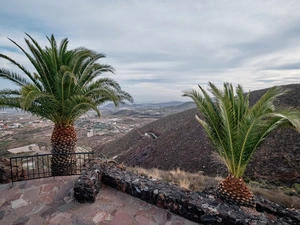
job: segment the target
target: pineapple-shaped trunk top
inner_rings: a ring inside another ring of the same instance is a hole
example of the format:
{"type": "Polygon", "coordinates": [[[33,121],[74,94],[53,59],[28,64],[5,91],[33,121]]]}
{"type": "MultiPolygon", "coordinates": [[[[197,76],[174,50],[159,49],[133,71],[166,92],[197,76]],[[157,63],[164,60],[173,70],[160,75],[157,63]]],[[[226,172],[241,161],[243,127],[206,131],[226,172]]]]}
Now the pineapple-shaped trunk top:
{"type": "Polygon", "coordinates": [[[242,178],[237,178],[230,174],[227,178],[222,181],[217,187],[217,193],[218,197],[227,202],[233,204],[241,205],[250,207],[254,207],[256,206],[254,196],[252,192],[248,187],[242,178]]]}

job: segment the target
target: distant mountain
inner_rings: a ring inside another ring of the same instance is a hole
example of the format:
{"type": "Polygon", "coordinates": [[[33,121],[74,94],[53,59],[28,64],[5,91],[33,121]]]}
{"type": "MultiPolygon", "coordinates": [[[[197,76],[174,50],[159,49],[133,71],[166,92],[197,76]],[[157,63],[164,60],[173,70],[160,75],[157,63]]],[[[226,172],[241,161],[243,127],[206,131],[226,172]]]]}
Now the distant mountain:
{"type": "Polygon", "coordinates": [[[188,102],[182,103],[178,105],[174,105],[163,107],[166,109],[173,110],[179,112],[185,110],[191,109],[196,107],[195,103],[191,101],[192,102],[188,102]]]}
{"type": "Polygon", "coordinates": [[[194,103],[195,102],[188,102],[173,101],[173,102],[158,103],[154,103],[132,104],[124,104],[117,108],[112,104],[110,104],[104,107],[105,108],[100,108],[100,110],[104,110],[108,113],[112,115],[121,116],[127,116],[144,117],[159,118],[172,114],[196,107],[194,103]]]}
{"type": "Polygon", "coordinates": [[[150,103],[134,103],[130,104],[126,103],[119,105],[119,107],[117,107],[112,103],[110,103],[104,106],[100,106],[99,108],[106,109],[113,109],[120,110],[118,109],[128,108],[132,109],[137,108],[150,108],[157,107],[161,108],[175,106],[181,105],[186,103],[187,102],[175,101],[170,101],[172,102],[168,102],[150,103]]]}
{"type": "MultiPolygon", "coordinates": [[[[180,168],[184,170],[193,172],[202,171],[211,176],[224,175],[226,171],[224,167],[213,154],[212,147],[203,129],[195,119],[195,114],[201,116],[196,108],[194,108],[178,113],[164,117],[142,127],[133,130],[124,136],[96,149],[96,154],[103,154],[109,157],[118,155],[117,160],[131,166],[141,166],[147,168],[157,168],[165,170],[180,168]]],[[[261,147],[256,152],[246,171],[246,178],[257,179],[265,179],[275,183],[283,183],[286,185],[294,183],[300,183],[300,134],[294,130],[286,128],[274,132],[269,136],[261,147]]],[[[300,84],[292,84],[283,86],[290,89],[289,93],[280,97],[277,104],[290,107],[300,107],[300,84]]],[[[261,90],[250,92],[250,100],[251,104],[257,101],[268,89],[261,90]]]]}
{"type": "Polygon", "coordinates": [[[111,114],[118,116],[118,115],[127,116],[131,116],[140,114],[138,112],[134,110],[131,110],[127,109],[129,110],[124,109],[122,110],[120,110],[114,113],[111,114]]]}

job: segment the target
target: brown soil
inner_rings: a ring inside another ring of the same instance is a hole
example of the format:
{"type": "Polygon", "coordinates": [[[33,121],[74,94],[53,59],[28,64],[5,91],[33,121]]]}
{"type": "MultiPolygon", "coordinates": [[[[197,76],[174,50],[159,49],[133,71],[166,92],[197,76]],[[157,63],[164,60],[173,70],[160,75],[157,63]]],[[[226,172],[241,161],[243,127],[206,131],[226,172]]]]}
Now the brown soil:
{"type": "MultiPolygon", "coordinates": [[[[180,168],[184,170],[194,172],[203,171],[208,175],[212,176],[221,175],[226,176],[226,169],[213,154],[212,147],[202,127],[195,119],[195,114],[199,115],[198,110],[194,108],[183,112],[171,115],[155,121],[138,129],[135,129],[124,136],[118,139],[98,147],[96,151],[98,155],[103,154],[109,157],[118,155],[117,161],[123,162],[127,165],[134,166],[139,166],[147,168],[157,168],[165,170],[180,168]],[[153,132],[158,138],[154,139],[143,135],[148,132],[153,132]]],[[[300,183],[300,134],[293,130],[288,128],[279,130],[273,132],[256,152],[246,171],[245,177],[257,180],[264,179],[276,184],[290,185],[294,183],[300,183]]],[[[300,84],[293,84],[284,86],[291,89],[289,93],[279,98],[278,104],[283,106],[296,107],[300,106],[300,84]]],[[[250,95],[250,100],[253,104],[267,89],[254,91],[250,95]]]]}

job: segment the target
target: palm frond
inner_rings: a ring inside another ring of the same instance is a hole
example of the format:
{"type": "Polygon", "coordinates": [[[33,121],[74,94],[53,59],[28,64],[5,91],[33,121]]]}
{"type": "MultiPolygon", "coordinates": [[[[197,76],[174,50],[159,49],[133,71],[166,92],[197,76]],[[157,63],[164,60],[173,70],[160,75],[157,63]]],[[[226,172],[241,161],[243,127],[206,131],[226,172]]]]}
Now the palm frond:
{"type": "Polygon", "coordinates": [[[195,90],[184,92],[184,96],[190,97],[193,99],[204,118],[203,120],[198,117],[196,119],[203,127],[209,138],[215,147],[217,153],[222,157],[224,162],[227,167],[228,171],[236,177],[242,177],[245,170],[253,154],[271,132],[276,129],[284,126],[293,127],[300,131],[300,111],[296,109],[286,109],[276,108],[274,104],[277,98],[288,91],[278,87],[271,87],[250,109],[249,102],[250,93],[246,94],[244,92],[242,86],[238,85],[235,92],[232,85],[228,83],[224,83],[224,89],[220,90],[213,84],[209,82],[210,91],[215,99],[214,103],[207,93],[199,85],[202,95],[195,90]]]}
{"type": "Polygon", "coordinates": [[[112,101],[116,105],[126,100],[133,101],[132,96],[128,93],[122,90],[119,84],[114,80],[107,78],[99,78],[105,72],[115,72],[112,66],[98,63],[97,60],[105,57],[105,55],[83,47],[68,50],[68,39],[63,39],[58,47],[54,34],[47,38],[50,45],[42,48],[37,41],[26,33],[25,43],[30,51],[26,51],[18,44],[9,38],[25,55],[36,70],[32,74],[16,61],[6,55],[0,54],[0,57],[11,62],[25,73],[25,77],[5,69],[0,69],[0,78],[11,80],[21,88],[17,91],[5,90],[0,91],[0,107],[13,107],[23,109],[35,115],[47,118],[57,124],[71,124],[80,116],[90,110],[95,110],[100,117],[100,114],[97,105],[107,101],[112,101]]]}
{"type": "Polygon", "coordinates": [[[25,78],[23,77],[18,74],[5,69],[0,69],[0,77],[2,77],[3,78],[11,81],[15,84],[21,87],[24,85],[28,84],[30,82],[25,78]]]}

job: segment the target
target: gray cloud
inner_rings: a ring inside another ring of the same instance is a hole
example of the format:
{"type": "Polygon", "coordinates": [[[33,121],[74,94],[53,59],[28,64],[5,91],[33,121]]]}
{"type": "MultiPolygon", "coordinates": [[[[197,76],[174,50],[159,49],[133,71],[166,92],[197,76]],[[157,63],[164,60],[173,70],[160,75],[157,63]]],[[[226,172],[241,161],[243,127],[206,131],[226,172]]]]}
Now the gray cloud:
{"type": "MultiPolygon", "coordinates": [[[[11,38],[24,46],[24,32],[28,32],[43,46],[48,45],[45,37],[54,34],[57,40],[67,37],[70,41],[69,48],[84,46],[106,54],[107,58],[99,62],[113,65],[116,70],[116,74],[104,74],[118,81],[123,88],[134,96],[136,101],[187,100],[181,97],[182,91],[192,88],[197,88],[198,83],[205,86],[210,80],[220,86],[224,81],[243,85],[245,90],[253,90],[291,82],[299,82],[300,42],[299,35],[300,29],[300,3],[296,1],[215,1],[180,0],[168,1],[135,1],[65,0],[58,3],[50,1],[27,0],[18,2],[10,1],[2,5],[0,11],[1,25],[0,52],[12,56],[30,68],[26,60],[6,37],[11,38]]],[[[9,63],[0,60],[1,67],[13,69],[9,63]]],[[[9,86],[6,81],[0,80],[0,89],[9,86]]]]}

